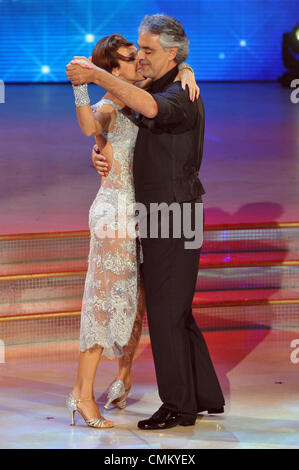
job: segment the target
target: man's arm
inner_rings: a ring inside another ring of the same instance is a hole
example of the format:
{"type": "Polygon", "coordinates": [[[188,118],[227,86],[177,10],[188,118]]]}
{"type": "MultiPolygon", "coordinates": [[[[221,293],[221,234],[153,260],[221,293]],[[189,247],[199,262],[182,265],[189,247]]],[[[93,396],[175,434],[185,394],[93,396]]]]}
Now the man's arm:
{"type": "Polygon", "coordinates": [[[147,90],[148,88],[152,83],[152,79],[148,78],[146,79],[145,79],[135,82],[134,85],[144,90],[147,90]]]}
{"type": "MultiPolygon", "coordinates": [[[[94,82],[105,89],[110,92],[132,109],[146,117],[152,119],[158,114],[158,105],[155,99],[145,90],[124,82],[106,71],[96,66],[89,60],[83,57],[77,59],[80,60],[73,59],[66,67],[66,74],[73,85],[79,85],[86,83],[94,82]]],[[[190,95],[192,95],[192,90],[190,90],[190,95]]],[[[187,82],[190,87],[189,80],[187,82]]]]}
{"type": "Polygon", "coordinates": [[[130,108],[143,115],[149,118],[155,117],[158,111],[157,103],[147,91],[125,82],[106,71],[96,66],[85,58],[84,64],[88,64],[88,68],[79,65],[79,61],[74,60],[74,61],[66,65],[66,74],[73,85],[79,85],[92,82],[104,88],[124,103],[130,108]]]}
{"type": "Polygon", "coordinates": [[[180,82],[173,82],[166,91],[158,93],[152,95],[156,102],[158,107],[158,111],[155,117],[150,119],[146,117],[142,116],[140,120],[143,126],[153,129],[165,130],[167,132],[171,132],[176,130],[178,125],[181,131],[191,129],[194,125],[197,119],[198,111],[197,102],[190,101],[189,97],[188,90],[182,90],[180,82]]]}
{"type": "Polygon", "coordinates": [[[146,91],[135,86],[124,82],[116,77],[103,70],[99,69],[94,71],[94,82],[105,89],[110,92],[128,106],[145,117],[144,124],[150,127],[163,126],[163,124],[168,126],[178,124],[184,121],[186,122],[186,127],[191,127],[195,117],[196,109],[196,104],[189,99],[189,94],[188,90],[182,90],[180,82],[174,82],[166,91],[152,95],[146,91]]]}
{"type": "Polygon", "coordinates": [[[149,118],[152,118],[156,116],[158,112],[158,106],[151,94],[144,90],[135,86],[135,85],[126,83],[106,71],[99,68],[94,69],[94,77],[93,82],[102,87],[111,93],[124,103],[130,108],[143,115],[149,118]]]}

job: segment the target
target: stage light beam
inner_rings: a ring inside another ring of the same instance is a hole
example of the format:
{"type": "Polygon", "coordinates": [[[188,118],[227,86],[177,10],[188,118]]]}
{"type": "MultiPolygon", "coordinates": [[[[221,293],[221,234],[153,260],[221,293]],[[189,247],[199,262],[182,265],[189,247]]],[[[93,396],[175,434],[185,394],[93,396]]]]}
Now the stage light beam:
{"type": "Polygon", "coordinates": [[[86,42],[94,42],[95,38],[93,34],[86,34],[85,39],[86,42]]]}
{"type": "Polygon", "coordinates": [[[43,65],[41,69],[41,70],[43,74],[47,74],[50,73],[50,67],[47,65],[43,65]]]}

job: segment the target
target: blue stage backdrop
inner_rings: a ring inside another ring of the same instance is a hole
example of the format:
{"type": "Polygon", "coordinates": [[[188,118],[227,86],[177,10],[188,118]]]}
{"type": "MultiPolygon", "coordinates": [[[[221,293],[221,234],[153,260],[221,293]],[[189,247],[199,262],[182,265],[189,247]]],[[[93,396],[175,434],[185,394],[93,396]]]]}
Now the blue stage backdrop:
{"type": "Polygon", "coordinates": [[[275,79],[284,71],[281,56],[281,43],[282,33],[291,30],[298,21],[298,0],[113,0],[0,0],[0,78],[6,82],[49,82],[66,81],[65,65],[75,55],[91,56],[94,44],[103,36],[114,33],[120,33],[136,43],[138,25],[145,14],[164,13],[177,17],[183,22],[191,43],[189,62],[194,67],[198,80],[256,80],[275,79]]]}

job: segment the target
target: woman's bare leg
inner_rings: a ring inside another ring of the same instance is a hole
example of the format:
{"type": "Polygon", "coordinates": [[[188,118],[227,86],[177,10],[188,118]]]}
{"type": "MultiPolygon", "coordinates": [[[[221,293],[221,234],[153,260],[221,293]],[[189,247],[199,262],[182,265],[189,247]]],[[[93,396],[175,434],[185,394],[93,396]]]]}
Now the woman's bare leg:
{"type": "MultiPolygon", "coordinates": [[[[96,345],[92,348],[80,353],[79,358],[77,377],[76,383],[72,392],[75,399],[93,399],[90,401],[85,401],[79,404],[78,407],[88,419],[96,418],[102,416],[94,399],[94,391],[93,389],[97,368],[100,361],[103,349],[102,347],[96,345]]],[[[106,424],[112,423],[110,422],[106,424]]]]}

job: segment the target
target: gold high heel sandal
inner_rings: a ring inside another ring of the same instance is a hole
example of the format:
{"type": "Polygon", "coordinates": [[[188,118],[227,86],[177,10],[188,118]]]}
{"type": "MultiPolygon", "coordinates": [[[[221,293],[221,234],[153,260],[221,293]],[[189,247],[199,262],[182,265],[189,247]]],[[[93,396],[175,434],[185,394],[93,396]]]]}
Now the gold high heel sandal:
{"type": "Polygon", "coordinates": [[[108,421],[103,417],[88,419],[85,416],[83,412],[78,409],[77,404],[82,402],[85,401],[93,401],[93,399],[75,399],[75,398],[72,393],[71,393],[67,399],[66,404],[68,408],[72,415],[72,420],[71,425],[74,426],[75,424],[75,415],[76,411],[80,413],[80,414],[83,418],[88,426],[96,428],[110,428],[114,427],[114,424],[106,426],[104,423],[108,421]]]}
{"type": "Polygon", "coordinates": [[[125,389],[124,382],[121,380],[116,380],[111,386],[110,388],[109,388],[107,401],[103,408],[108,409],[112,408],[111,405],[112,404],[120,409],[124,409],[126,406],[126,397],[123,399],[114,403],[115,400],[130,391],[130,387],[129,389],[125,389]]]}

